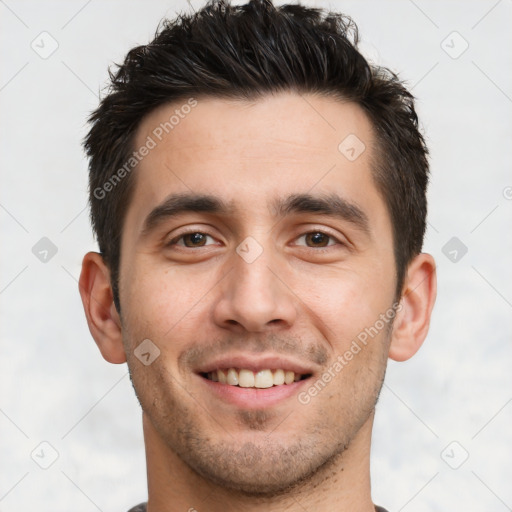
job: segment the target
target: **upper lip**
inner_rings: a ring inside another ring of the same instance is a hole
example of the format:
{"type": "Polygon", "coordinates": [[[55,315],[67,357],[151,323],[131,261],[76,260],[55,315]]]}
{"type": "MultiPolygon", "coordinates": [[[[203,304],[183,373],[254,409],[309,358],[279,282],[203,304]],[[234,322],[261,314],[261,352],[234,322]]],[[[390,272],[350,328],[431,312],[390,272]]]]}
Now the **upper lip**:
{"type": "Polygon", "coordinates": [[[246,369],[256,372],[267,369],[282,369],[286,371],[292,371],[297,374],[312,374],[315,370],[310,366],[292,358],[275,355],[245,354],[234,354],[232,355],[225,355],[214,359],[203,364],[197,369],[197,373],[208,373],[220,369],[227,369],[231,368],[246,369]]]}

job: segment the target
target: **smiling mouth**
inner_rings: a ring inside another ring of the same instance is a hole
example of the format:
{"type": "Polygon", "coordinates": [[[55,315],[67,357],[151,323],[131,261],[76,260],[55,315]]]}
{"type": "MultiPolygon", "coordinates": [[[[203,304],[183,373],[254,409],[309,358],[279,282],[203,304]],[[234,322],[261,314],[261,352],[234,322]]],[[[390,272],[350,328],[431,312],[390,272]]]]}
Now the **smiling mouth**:
{"type": "Polygon", "coordinates": [[[289,385],[295,382],[309,378],[312,374],[301,374],[286,370],[280,369],[270,370],[272,369],[266,369],[255,372],[248,369],[242,369],[231,368],[227,369],[220,369],[205,373],[199,373],[202,377],[208,380],[231,386],[246,388],[251,388],[264,389],[276,386],[289,385]]]}

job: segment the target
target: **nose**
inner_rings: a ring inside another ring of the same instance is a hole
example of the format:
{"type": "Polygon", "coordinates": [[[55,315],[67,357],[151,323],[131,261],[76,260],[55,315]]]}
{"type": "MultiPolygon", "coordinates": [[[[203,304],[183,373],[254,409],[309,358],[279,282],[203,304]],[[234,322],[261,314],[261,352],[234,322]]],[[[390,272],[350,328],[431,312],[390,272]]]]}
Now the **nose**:
{"type": "Polygon", "coordinates": [[[274,330],[290,328],[294,323],[297,316],[297,300],[281,274],[278,266],[262,255],[255,261],[249,263],[237,255],[234,255],[234,266],[226,277],[220,284],[218,292],[218,298],[214,306],[214,321],[220,327],[236,332],[268,332],[274,330]]]}

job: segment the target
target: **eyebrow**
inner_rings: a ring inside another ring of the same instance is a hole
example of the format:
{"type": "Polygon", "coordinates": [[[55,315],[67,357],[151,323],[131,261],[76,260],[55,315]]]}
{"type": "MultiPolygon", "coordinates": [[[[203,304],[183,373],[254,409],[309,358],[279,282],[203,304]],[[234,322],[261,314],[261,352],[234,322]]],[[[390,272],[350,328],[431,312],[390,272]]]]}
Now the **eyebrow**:
{"type": "Polygon", "coordinates": [[[309,194],[300,194],[292,195],[283,201],[279,199],[274,201],[272,205],[278,217],[282,218],[293,213],[308,213],[319,214],[334,217],[352,224],[361,231],[368,235],[370,234],[370,225],[368,217],[364,211],[357,205],[334,193],[329,195],[316,196],[309,194]]]}
{"type": "MultiPolygon", "coordinates": [[[[361,208],[336,194],[316,196],[311,194],[296,194],[283,198],[279,198],[269,202],[276,218],[282,219],[292,214],[302,214],[309,213],[330,216],[349,222],[366,234],[370,234],[369,221],[367,216],[361,208]]],[[[171,218],[190,212],[197,212],[227,216],[234,213],[233,206],[215,196],[190,193],[188,194],[174,194],[168,197],[151,211],[144,221],[141,236],[146,237],[163,222],[171,218]]]]}
{"type": "Polygon", "coordinates": [[[228,205],[218,198],[210,195],[186,194],[175,194],[168,197],[159,205],[152,210],[145,219],[141,233],[142,238],[149,235],[156,227],[166,220],[188,212],[199,212],[213,214],[228,214],[233,210],[228,205]]]}

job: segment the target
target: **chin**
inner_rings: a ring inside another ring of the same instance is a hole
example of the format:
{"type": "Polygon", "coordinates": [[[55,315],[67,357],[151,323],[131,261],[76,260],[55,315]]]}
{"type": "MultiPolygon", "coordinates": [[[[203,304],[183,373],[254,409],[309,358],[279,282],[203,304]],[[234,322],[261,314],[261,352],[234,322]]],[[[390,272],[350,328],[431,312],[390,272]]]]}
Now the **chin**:
{"type": "Polygon", "coordinates": [[[292,490],[302,486],[323,474],[325,469],[331,465],[341,454],[345,450],[344,445],[334,452],[322,453],[318,451],[318,446],[314,444],[307,446],[301,443],[290,447],[267,442],[264,446],[251,443],[246,443],[237,450],[232,447],[219,446],[210,451],[209,456],[198,457],[189,452],[185,462],[197,473],[203,478],[221,487],[243,496],[264,499],[286,494],[292,490]]]}

